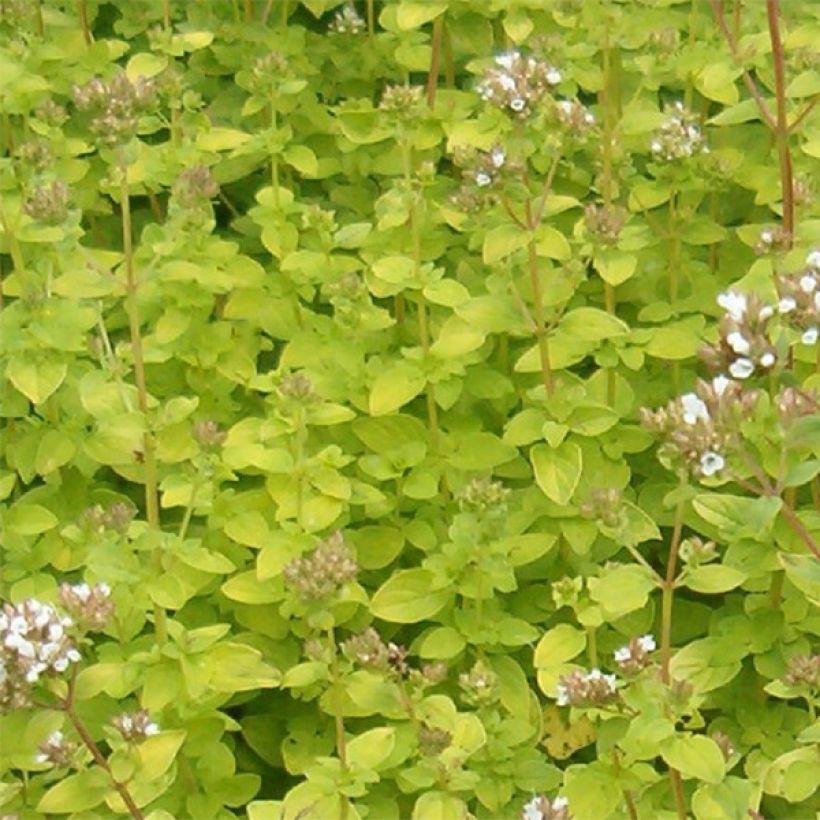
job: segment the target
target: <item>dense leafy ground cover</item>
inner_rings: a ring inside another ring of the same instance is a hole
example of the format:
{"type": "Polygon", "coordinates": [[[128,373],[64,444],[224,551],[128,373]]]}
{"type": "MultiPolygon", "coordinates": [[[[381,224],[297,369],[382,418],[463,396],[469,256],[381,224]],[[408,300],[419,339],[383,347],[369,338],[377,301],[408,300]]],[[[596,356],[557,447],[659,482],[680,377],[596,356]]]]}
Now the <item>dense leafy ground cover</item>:
{"type": "Polygon", "coordinates": [[[815,391],[820,363],[820,174],[820,5],[809,0],[369,0],[343,6],[334,0],[1,0],[0,5],[0,260],[0,544],[0,810],[8,817],[432,820],[519,818],[534,820],[813,818],[817,812],[820,559],[820,415],[815,391]]]}

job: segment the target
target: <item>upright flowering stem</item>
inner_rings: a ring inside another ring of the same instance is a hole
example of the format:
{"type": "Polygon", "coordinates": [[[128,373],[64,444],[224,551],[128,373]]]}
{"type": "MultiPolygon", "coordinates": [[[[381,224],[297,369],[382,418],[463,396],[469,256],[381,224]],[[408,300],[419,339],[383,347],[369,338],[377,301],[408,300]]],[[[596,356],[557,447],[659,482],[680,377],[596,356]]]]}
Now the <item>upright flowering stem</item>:
{"type": "MultiPolygon", "coordinates": [[[[328,628],[328,639],[331,656],[330,673],[333,696],[332,698],[336,741],[336,750],[343,773],[347,773],[348,767],[345,730],[343,712],[343,689],[341,685],[341,677],[338,667],[338,649],[335,637],[334,627],[328,628]]],[[[348,803],[345,795],[340,795],[340,820],[346,820],[348,813],[348,803]]]]}
{"type": "Polygon", "coordinates": [[[88,23],[87,7],[86,0],[78,0],[77,7],[79,20],[85,44],[89,47],[92,43],[92,39],[88,23]]]}
{"type": "MultiPolygon", "coordinates": [[[[126,275],[126,301],[139,409],[147,426],[148,408],[146,378],[138,304],[138,285],[135,273],[127,162],[123,160],[120,164],[121,185],[120,189],[123,247],[126,275]]],[[[157,468],[153,439],[147,429],[143,437],[143,453],[145,480],[145,496],[146,518],[151,527],[160,529],[157,468]]],[[[158,643],[164,643],[167,636],[166,614],[163,608],[154,604],[154,625],[158,643]]],[[[153,555],[154,569],[158,572],[162,571],[162,553],[157,549],[153,555]]]]}
{"type": "MultiPolygon", "coordinates": [[[[415,193],[413,189],[412,170],[412,148],[408,137],[403,133],[400,138],[403,162],[404,181],[410,201],[409,206],[409,216],[411,233],[414,274],[418,278],[421,265],[421,244],[419,218],[415,193]]],[[[426,301],[423,294],[419,291],[418,298],[417,317],[420,342],[425,362],[429,354],[430,342],[426,301]]],[[[428,421],[433,446],[437,449],[439,438],[438,411],[432,386],[428,383],[425,390],[428,421]]]]}
{"type": "MultiPolygon", "coordinates": [[[[661,650],[661,676],[664,683],[668,685],[671,681],[670,672],[671,650],[671,633],[673,602],[678,555],[680,546],[685,505],[685,500],[681,497],[677,503],[674,517],[672,538],[662,590],[661,650]]],[[[675,800],[677,813],[680,820],[686,820],[687,814],[682,782],[680,774],[676,769],[670,766],[669,775],[675,800]]]]}
{"type": "Polygon", "coordinates": [[[787,247],[791,247],[794,236],[795,209],[794,204],[794,185],[791,154],[789,144],[789,129],[786,108],[785,73],[785,60],[779,24],[780,6],[779,0],[766,0],[767,15],[774,67],[776,105],[776,127],[775,132],[779,161],[782,193],[783,227],[786,234],[787,247]]]}
{"type": "MultiPolygon", "coordinates": [[[[602,89],[599,93],[599,102],[603,109],[602,157],[603,161],[601,188],[605,208],[610,212],[612,205],[612,176],[613,172],[612,154],[615,112],[613,108],[613,79],[610,37],[610,21],[607,17],[604,32],[604,41],[602,51],[603,75],[602,89]]],[[[615,404],[616,372],[614,367],[607,369],[607,402],[611,407],[615,404]]],[[[615,287],[604,279],[605,306],[608,313],[615,315],[615,287]]]]}
{"type": "Polygon", "coordinates": [[[437,89],[442,45],[442,38],[444,22],[444,15],[443,13],[434,19],[431,40],[431,57],[426,90],[428,107],[433,108],[437,89]]]}
{"type": "Polygon", "coordinates": [[[526,225],[531,235],[527,248],[528,256],[528,264],[534,309],[534,315],[541,368],[543,384],[548,397],[552,396],[554,391],[554,383],[550,360],[548,340],[544,314],[542,289],[538,269],[538,263],[535,246],[535,230],[537,226],[537,222],[533,214],[531,202],[527,199],[525,206],[526,225]]]}
{"type": "Polygon", "coordinates": [[[171,25],[170,0],[162,0],[163,14],[163,24],[165,29],[170,31],[171,25]]]}

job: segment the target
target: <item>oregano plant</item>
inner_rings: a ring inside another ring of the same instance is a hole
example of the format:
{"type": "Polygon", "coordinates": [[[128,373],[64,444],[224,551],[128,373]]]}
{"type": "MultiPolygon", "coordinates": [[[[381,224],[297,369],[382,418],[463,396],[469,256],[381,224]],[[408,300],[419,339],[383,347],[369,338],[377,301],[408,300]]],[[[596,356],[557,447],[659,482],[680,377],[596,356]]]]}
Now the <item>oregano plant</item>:
{"type": "Polygon", "coordinates": [[[820,811],[820,656],[817,643],[820,584],[820,17],[810,0],[109,0],[0,0],[0,814],[3,818],[330,820],[803,820],[820,811]]]}

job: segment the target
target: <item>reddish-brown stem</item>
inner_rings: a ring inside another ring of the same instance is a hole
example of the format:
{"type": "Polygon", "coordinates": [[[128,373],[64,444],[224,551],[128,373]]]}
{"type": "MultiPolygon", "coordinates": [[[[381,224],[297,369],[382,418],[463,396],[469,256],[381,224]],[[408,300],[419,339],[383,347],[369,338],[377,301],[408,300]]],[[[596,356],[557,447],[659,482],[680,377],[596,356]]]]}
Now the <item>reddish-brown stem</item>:
{"type": "Polygon", "coordinates": [[[789,526],[815,556],[820,559],[820,548],[808,530],[799,518],[793,508],[784,502],[780,511],[789,526]]]}
{"type": "Polygon", "coordinates": [[[85,746],[91,754],[96,764],[106,772],[112,785],[119,795],[131,816],[137,820],[144,820],[144,815],[133,799],[125,783],[120,782],[115,779],[108,762],[91,736],[75,709],[75,694],[76,670],[70,681],[68,694],[62,705],[63,710],[85,746]]]}
{"type": "Polygon", "coordinates": [[[246,22],[250,22],[253,17],[253,0],[244,0],[244,16],[246,22]]]}
{"type": "Polygon", "coordinates": [[[741,56],[739,52],[735,35],[729,30],[724,13],[722,0],[710,0],[710,4],[717,23],[726,40],[735,63],[742,68],[742,74],[744,82],[749,92],[757,104],[764,122],[774,131],[778,125],[768,108],[756,83],[749,73],[743,66],[741,56]]]}
{"type": "Polygon", "coordinates": [[[780,7],[779,0],[766,0],[767,15],[773,58],[775,81],[776,109],[776,133],[782,191],[783,227],[786,237],[787,246],[791,247],[794,235],[794,196],[792,162],[788,139],[789,131],[786,108],[785,73],[785,60],[779,23],[780,7]]]}
{"type": "Polygon", "coordinates": [[[431,40],[431,56],[426,89],[428,107],[432,109],[434,106],[438,82],[442,44],[442,39],[444,19],[444,13],[434,19],[431,40]]]}

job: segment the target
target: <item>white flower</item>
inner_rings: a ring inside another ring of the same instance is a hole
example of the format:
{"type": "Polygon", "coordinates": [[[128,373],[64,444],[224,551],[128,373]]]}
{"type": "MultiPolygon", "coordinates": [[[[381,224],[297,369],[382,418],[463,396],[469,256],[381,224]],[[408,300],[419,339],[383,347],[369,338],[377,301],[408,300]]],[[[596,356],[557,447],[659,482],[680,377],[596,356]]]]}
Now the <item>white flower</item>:
{"type": "Polygon", "coordinates": [[[35,762],[41,764],[48,763],[50,759],[48,755],[44,753],[40,753],[35,756],[35,762]]]}
{"type": "Polygon", "coordinates": [[[754,371],[755,367],[753,361],[747,358],[739,358],[732,363],[729,368],[729,371],[732,376],[738,379],[747,379],[754,371]]]}
{"type": "Polygon", "coordinates": [[[695,425],[698,420],[709,421],[709,416],[708,409],[703,401],[695,393],[688,393],[680,397],[680,400],[683,411],[683,419],[686,424],[695,425]]]}
{"type": "Polygon", "coordinates": [[[512,100],[509,105],[512,110],[516,112],[522,112],[526,105],[525,99],[518,97],[512,100]]]}
{"type": "Polygon", "coordinates": [[[801,339],[801,343],[808,345],[812,345],[816,343],[818,339],[818,327],[810,327],[802,334],[801,339]]]}
{"type": "Polygon", "coordinates": [[[475,180],[476,184],[480,187],[485,187],[491,184],[492,178],[487,174],[483,172],[480,172],[475,175],[475,180]]]}
{"type": "Polygon", "coordinates": [[[159,733],[159,728],[157,724],[153,722],[150,722],[145,725],[144,734],[147,736],[155,735],[159,733]]]}
{"type": "Polygon", "coordinates": [[[767,368],[771,367],[775,363],[776,359],[775,355],[770,352],[766,352],[760,357],[759,361],[762,367],[767,368]]]}
{"type": "Polygon", "coordinates": [[[73,592],[79,600],[83,602],[83,603],[87,602],[91,594],[91,591],[88,585],[83,583],[71,587],[73,592]]]}
{"type": "Polygon", "coordinates": [[[766,229],[760,232],[760,241],[767,245],[771,245],[774,239],[773,231],[766,229]]]}
{"type": "Polygon", "coordinates": [[[774,315],[774,308],[770,305],[765,305],[759,312],[759,320],[764,321],[770,318],[774,315]]]}
{"type": "Polygon", "coordinates": [[[788,296],[781,299],[778,303],[778,309],[780,314],[786,314],[792,311],[796,308],[796,301],[791,297],[788,296]]]}
{"type": "Polygon", "coordinates": [[[564,797],[557,797],[552,803],[553,810],[557,812],[563,809],[568,807],[569,803],[568,799],[564,797]]]}
{"type": "Polygon", "coordinates": [[[502,89],[506,91],[516,91],[516,84],[514,79],[510,75],[504,74],[500,74],[498,77],[498,82],[502,89]]]}
{"type": "Polygon", "coordinates": [[[556,85],[560,83],[562,79],[561,72],[554,68],[551,68],[546,75],[546,79],[548,83],[552,85],[556,85]]]}
{"type": "Polygon", "coordinates": [[[653,140],[651,143],[650,148],[653,153],[660,153],[662,150],[662,146],[659,140],[653,140]]]}
{"type": "Polygon", "coordinates": [[[48,635],[49,641],[55,642],[60,640],[63,636],[64,632],[62,625],[59,623],[52,623],[48,629],[48,635]]]}
{"type": "Polygon", "coordinates": [[[749,353],[751,346],[748,340],[738,331],[732,331],[727,335],[726,340],[729,345],[735,353],[741,354],[745,354],[749,353]]]}
{"type": "Polygon", "coordinates": [[[511,70],[516,61],[520,58],[520,52],[516,50],[496,56],[495,63],[506,70],[511,70]]]}
{"type": "Polygon", "coordinates": [[[46,741],[47,744],[54,745],[60,745],[63,743],[64,737],[63,733],[57,729],[49,735],[46,741]]]}
{"type": "Polygon", "coordinates": [[[490,156],[492,163],[495,168],[499,168],[503,166],[506,158],[505,153],[503,149],[499,147],[496,147],[492,149],[490,156]]]}
{"type": "Polygon", "coordinates": [[[815,249],[808,254],[806,258],[806,264],[816,270],[820,271],[820,249],[815,249]]]}
{"type": "Polygon", "coordinates": [[[544,820],[544,816],[539,807],[540,797],[536,796],[524,805],[523,810],[522,820],[544,820]]]}
{"type": "Polygon", "coordinates": [[[642,636],[638,639],[638,644],[643,651],[647,653],[654,651],[656,648],[656,643],[654,638],[651,634],[647,634],[642,636]]]}
{"type": "Polygon", "coordinates": [[[624,663],[629,661],[631,657],[631,653],[628,646],[624,646],[617,649],[613,654],[614,660],[618,663],[624,663]]]}
{"type": "Polygon", "coordinates": [[[801,289],[804,293],[812,293],[816,288],[816,281],[814,275],[806,274],[800,278],[799,285],[801,289]]]}
{"type": "Polygon", "coordinates": [[[741,321],[744,318],[747,307],[747,299],[744,294],[733,291],[727,291],[719,295],[717,299],[718,305],[724,308],[731,317],[737,321],[741,321]]]}
{"type": "Polygon", "coordinates": [[[556,701],[557,705],[561,706],[565,706],[569,704],[569,694],[568,690],[566,686],[562,684],[558,684],[557,689],[556,701]]]}
{"type": "Polygon", "coordinates": [[[584,115],[584,122],[589,125],[593,125],[595,122],[595,117],[593,113],[588,111],[584,115]]]}
{"type": "Polygon", "coordinates": [[[557,103],[557,107],[560,109],[562,113],[568,115],[572,114],[573,104],[570,100],[562,100],[557,103]]]}
{"type": "Polygon", "coordinates": [[[67,659],[71,662],[78,662],[81,660],[81,656],[79,652],[75,649],[71,647],[66,654],[67,659]]]}
{"type": "Polygon", "coordinates": [[[97,590],[98,594],[105,597],[109,597],[111,593],[111,587],[106,583],[102,582],[102,583],[97,584],[97,590]]]}
{"type": "Polygon", "coordinates": [[[701,456],[700,463],[701,471],[704,476],[708,477],[713,475],[721,470],[725,467],[725,459],[719,454],[712,451],[707,451],[701,456]]]}
{"type": "Polygon", "coordinates": [[[717,375],[712,382],[712,386],[715,393],[718,397],[722,396],[728,386],[732,381],[723,375],[717,375]]]}
{"type": "Polygon", "coordinates": [[[69,662],[67,658],[63,657],[56,660],[53,664],[53,669],[58,672],[64,672],[68,667],[69,662]]]}

